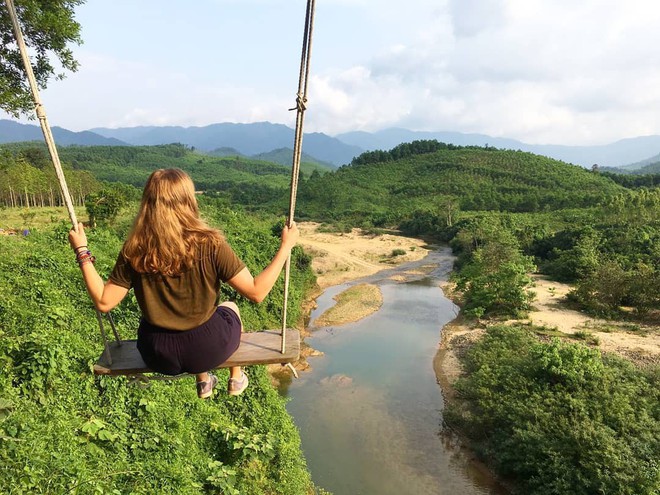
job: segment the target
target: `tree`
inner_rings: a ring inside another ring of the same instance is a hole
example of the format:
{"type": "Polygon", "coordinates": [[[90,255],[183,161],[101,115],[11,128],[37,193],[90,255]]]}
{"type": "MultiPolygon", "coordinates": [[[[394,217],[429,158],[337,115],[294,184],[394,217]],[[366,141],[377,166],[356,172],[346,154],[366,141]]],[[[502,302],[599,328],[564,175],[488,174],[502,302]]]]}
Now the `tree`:
{"type": "Polygon", "coordinates": [[[88,195],[85,204],[86,209],[89,217],[89,221],[92,226],[96,227],[98,223],[104,224],[108,224],[113,222],[117,216],[121,208],[125,205],[126,201],[122,194],[116,190],[109,187],[97,193],[88,195]]]}
{"type": "Polygon", "coordinates": [[[532,280],[527,273],[536,271],[532,258],[522,254],[517,240],[510,231],[488,217],[469,225],[458,234],[457,239],[461,233],[464,245],[463,264],[454,277],[458,290],[463,291],[464,307],[467,315],[479,317],[483,315],[510,316],[519,317],[528,310],[533,296],[527,289],[532,280]]]}
{"type": "MultiPolygon", "coordinates": [[[[54,57],[63,69],[76,72],[78,65],[69,47],[70,43],[81,44],[80,26],[74,19],[74,7],[83,3],[85,0],[15,0],[18,18],[22,29],[25,42],[31,52],[33,70],[39,87],[44,89],[51,78],[62,79],[65,75],[57,72],[51,61],[54,57]]],[[[6,4],[4,1],[0,9],[0,109],[17,118],[21,114],[30,114],[34,108],[30,90],[25,74],[6,4]]]]}

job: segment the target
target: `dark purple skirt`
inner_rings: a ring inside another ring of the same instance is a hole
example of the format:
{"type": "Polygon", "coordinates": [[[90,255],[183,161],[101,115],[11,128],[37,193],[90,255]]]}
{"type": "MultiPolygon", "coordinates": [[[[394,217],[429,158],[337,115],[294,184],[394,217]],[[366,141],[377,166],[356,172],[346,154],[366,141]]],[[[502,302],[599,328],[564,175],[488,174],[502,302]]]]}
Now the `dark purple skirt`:
{"type": "Polygon", "coordinates": [[[227,360],[236,350],[240,344],[241,332],[241,323],[237,314],[226,306],[219,306],[216,311],[208,321],[193,329],[185,331],[170,330],[155,326],[143,319],[138,330],[137,347],[146,365],[153,371],[169,375],[176,375],[184,373],[197,374],[216,368],[227,360]]]}

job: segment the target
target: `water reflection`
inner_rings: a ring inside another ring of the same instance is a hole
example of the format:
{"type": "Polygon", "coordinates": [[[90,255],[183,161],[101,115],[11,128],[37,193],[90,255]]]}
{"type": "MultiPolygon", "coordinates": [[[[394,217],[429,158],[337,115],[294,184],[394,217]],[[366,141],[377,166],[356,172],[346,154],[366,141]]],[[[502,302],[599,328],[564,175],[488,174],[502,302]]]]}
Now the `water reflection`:
{"type": "MultiPolygon", "coordinates": [[[[307,340],[311,346],[323,352],[325,356],[311,359],[312,371],[301,374],[301,379],[290,384],[288,394],[292,399],[287,406],[301,432],[303,448],[315,483],[337,495],[442,494],[503,494],[470,463],[466,455],[446,435],[441,435],[443,399],[432,366],[441,327],[456,316],[457,308],[443,296],[438,284],[452,267],[448,251],[439,251],[419,262],[354,282],[378,283],[383,293],[383,307],[376,313],[354,324],[319,329],[307,340]],[[391,278],[406,271],[413,271],[431,262],[433,269],[414,275],[412,281],[403,284],[391,278]]],[[[346,288],[349,284],[328,290],[318,301],[319,306],[312,316],[312,321],[332,304],[332,297],[346,288]]]]}

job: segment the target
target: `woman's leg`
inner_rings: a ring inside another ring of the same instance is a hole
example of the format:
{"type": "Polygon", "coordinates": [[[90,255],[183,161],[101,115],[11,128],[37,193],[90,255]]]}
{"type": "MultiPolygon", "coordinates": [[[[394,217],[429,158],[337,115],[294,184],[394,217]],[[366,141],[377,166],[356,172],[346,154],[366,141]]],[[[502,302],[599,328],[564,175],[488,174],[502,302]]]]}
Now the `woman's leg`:
{"type": "MultiPolygon", "coordinates": [[[[234,302],[230,301],[225,301],[218,306],[223,306],[228,308],[235,312],[238,317],[241,324],[241,334],[243,331],[243,326],[239,308],[234,302]]],[[[242,375],[242,371],[240,366],[229,367],[230,373],[230,378],[236,379],[240,379],[242,375]]],[[[199,375],[198,376],[198,382],[199,380],[199,375]]]]}

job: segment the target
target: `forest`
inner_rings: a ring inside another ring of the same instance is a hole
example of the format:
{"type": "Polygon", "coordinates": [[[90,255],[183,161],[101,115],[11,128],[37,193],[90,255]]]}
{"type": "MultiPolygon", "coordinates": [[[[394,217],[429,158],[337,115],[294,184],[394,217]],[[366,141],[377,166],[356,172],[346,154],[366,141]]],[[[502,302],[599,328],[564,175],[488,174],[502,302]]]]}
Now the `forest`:
{"type": "MultiPolygon", "coordinates": [[[[0,237],[0,327],[6,338],[1,343],[0,436],[3,442],[1,490],[19,493],[46,491],[92,493],[119,487],[120,493],[151,493],[156,490],[184,493],[308,493],[313,489],[300,450],[298,435],[263,369],[255,369],[257,385],[242,402],[215,401],[211,407],[192,401],[189,383],[160,383],[143,390],[127,387],[124,379],[94,378],[88,371],[99,350],[94,317],[65,243],[66,226],[55,223],[31,229],[30,236],[0,237]],[[46,487],[44,477],[48,470],[59,474],[46,487]],[[114,466],[102,476],[93,475],[108,462],[114,466]],[[30,455],[31,472],[21,470],[30,455]]],[[[483,323],[523,316],[533,302],[528,290],[533,271],[573,284],[572,303],[593,315],[635,322],[658,322],[660,303],[660,192],[653,177],[631,181],[523,152],[421,141],[403,144],[389,151],[368,152],[334,172],[304,174],[299,185],[298,218],[319,221],[338,231],[360,226],[369,232],[395,228],[437,242],[448,242],[457,256],[453,277],[460,294],[463,315],[483,323]]],[[[610,493],[651,494],[660,486],[660,471],[654,461],[660,454],[659,376],[657,366],[643,369],[598,353],[582,344],[539,339],[535,329],[504,327],[488,331],[486,343],[468,355],[469,377],[459,385],[464,400],[447,414],[449,422],[471,434],[474,449],[501,474],[512,479],[522,494],[610,493]],[[607,431],[586,444],[576,437],[566,440],[566,428],[581,435],[607,431]],[[568,397],[580,415],[573,416],[564,409],[568,397]],[[593,468],[575,459],[599,459],[593,468]],[[623,467],[644,466],[642,476],[623,467]],[[517,453],[526,451],[531,459],[523,464],[517,453]],[[538,413],[547,407],[547,421],[541,423],[538,413]],[[551,421],[569,414],[565,424],[551,421]]],[[[60,154],[68,176],[89,177],[78,201],[99,222],[91,240],[106,275],[127,230],[139,190],[154,167],[177,166],[189,172],[198,186],[205,216],[236,241],[234,247],[253,269],[261,267],[276,244],[274,234],[287,205],[289,168],[240,157],[206,157],[181,144],[148,147],[63,147],[60,154]]],[[[50,189],[25,178],[49,175],[43,149],[31,142],[5,146],[0,154],[3,207],[35,208],[50,189]]],[[[314,282],[309,257],[296,250],[292,323],[300,317],[300,303],[314,282]]],[[[252,330],[276,325],[279,288],[264,306],[240,305],[252,330]]],[[[138,313],[133,299],[115,315],[124,333],[135,327],[138,313]]]]}

